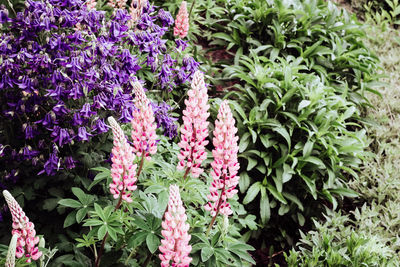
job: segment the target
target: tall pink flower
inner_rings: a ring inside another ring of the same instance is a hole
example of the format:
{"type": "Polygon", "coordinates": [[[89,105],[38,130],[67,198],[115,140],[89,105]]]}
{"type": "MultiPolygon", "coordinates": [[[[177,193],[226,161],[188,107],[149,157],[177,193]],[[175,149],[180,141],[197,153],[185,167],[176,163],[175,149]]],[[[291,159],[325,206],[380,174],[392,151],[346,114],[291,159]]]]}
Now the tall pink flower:
{"type": "Polygon", "coordinates": [[[42,253],[37,249],[39,248],[35,245],[39,243],[39,237],[36,236],[36,232],[34,228],[34,223],[30,222],[28,218],[18,203],[8,191],[4,189],[3,193],[10,211],[12,215],[13,224],[12,225],[13,228],[12,233],[13,236],[16,235],[18,236],[15,255],[18,259],[24,256],[27,258],[26,262],[31,262],[31,259],[37,260],[41,257],[42,253]]]}
{"type": "Polygon", "coordinates": [[[210,193],[207,197],[211,201],[206,204],[205,209],[211,212],[211,216],[216,216],[220,212],[221,214],[228,215],[232,214],[232,211],[227,199],[232,198],[237,192],[236,186],[239,180],[237,173],[239,169],[239,164],[237,159],[238,147],[238,137],[236,136],[237,130],[235,126],[235,121],[233,117],[227,101],[225,99],[221,105],[215,122],[215,126],[213,142],[214,148],[212,152],[214,159],[211,165],[213,169],[212,169],[211,174],[213,178],[210,188],[210,193]]]}
{"type": "Polygon", "coordinates": [[[183,38],[187,36],[189,28],[189,16],[187,10],[187,5],[186,1],[182,1],[181,5],[176,18],[175,23],[174,32],[174,36],[178,36],[181,38],[183,38]]]}
{"type": "Polygon", "coordinates": [[[111,169],[112,183],[109,184],[111,194],[113,195],[114,199],[116,199],[120,197],[128,203],[133,202],[131,197],[132,191],[136,190],[137,186],[135,185],[136,181],[136,171],[137,165],[132,163],[135,158],[135,154],[132,147],[128,142],[123,131],[119,125],[113,117],[109,117],[108,120],[111,126],[114,137],[112,153],[112,167],[111,169]]]}
{"type": "Polygon", "coordinates": [[[178,169],[182,169],[186,166],[188,174],[189,169],[194,177],[198,177],[203,171],[200,164],[206,159],[207,155],[205,151],[205,146],[209,143],[206,139],[208,136],[208,125],[207,118],[209,117],[208,108],[209,110],[207,89],[204,80],[204,75],[199,71],[195,71],[191,85],[192,89],[188,91],[189,98],[185,100],[186,108],[183,112],[183,125],[181,129],[181,142],[178,144],[181,149],[179,156],[178,154],[179,163],[177,167],[178,169]]]}
{"type": "Polygon", "coordinates": [[[156,141],[156,127],[154,115],[149,101],[146,96],[142,86],[139,82],[133,83],[133,88],[135,95],[135,104],[136,108],[132,115],[133,118],[131,122],[133,130],[132,131],[133,148],[137,156],[145,156],[147,160],[151,160],[150,154],[155,154],[157,150],[156,141]]]}
{"type": "Polygon", "coordinates": [[[181,267],[189,266],[189,264],[192,260],[192,258],[188,256],[192,248],[188,243],[189,243],[191,236],[188,234],[189,226],[186,222],[187,218],[180,195],[178,186],[174,185],[170,185],[169,192],[170,190],[167,212],[166,210],[162,224],[163,229],[161,232],[164,237],[161,241],[161,245],[159,248],[160,252],[159,257],[161,261],[161,267],[170,267],[170,261],[172,261],[172,266],[181,267]]]}

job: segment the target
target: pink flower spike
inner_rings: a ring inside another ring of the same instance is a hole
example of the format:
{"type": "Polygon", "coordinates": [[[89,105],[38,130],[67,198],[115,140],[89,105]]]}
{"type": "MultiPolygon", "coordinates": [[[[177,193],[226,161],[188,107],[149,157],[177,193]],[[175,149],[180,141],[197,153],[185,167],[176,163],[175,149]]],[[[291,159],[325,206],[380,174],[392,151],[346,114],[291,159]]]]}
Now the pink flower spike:
{"type": "Polygon", "coordinates": [[[187,5],[186,1],[182,1],[182,2],[179,9],[175,22],[174,32],[174,36],[178,36],[183,39],[183,38],[187,36],[189,28],[189,19],[187,9],[187,5]]]}
{"type": "Polygon", "coordinates": [[[149,156],[155,154],[157,150],[156,141],[157,136],[156,133],[156,127],[155,120],[152,108],[146,96],[142,86],[139,82],[133,82],[133,89],[135,96],[135,104],[136,108],[132,115],[133,118],[131,122],[132,126],[132,132],[133,148],[135,153],[139,157],[143,155],[148,161],[152,158],[149,156]]]}
{"type": "Polygon", "coordinates": [[[111,0],[108,2],[108,6],[109,6],[115,9],[125,9],[127,0],[111,0]]]}
{"type": "Polygon", "coordinates": [[[112,129],[114,137],[114,146],[112,150],[112,166],[111,171],[112,183],[108,186],[110,186],[110,191],[115,200],[120,197],[125,201],[129,203],[132,202],[131,195],[132,191],[136,190],[136,169],[137,165],[133,163],[135,159],[135,154],[131,145],[127,141],[126,137],[123,131],[120,126],[113,117],[109,117],[108,120],[112,129]]]}
{"type": "Polygon", "coordinates": [[[207,196],[210,201],[206,204],[205,209],[210,211],[211,215],[215,217],[219,213],[226,215],[233,214],[230,205],[226,200],[233,197],[237,193],[237,189],[235,189],[239,181],[239,177],[237,174],[240,166],[237,159],[238,147],[238,137],[236,136],[237,130],[235,126],[235,121],[233,117],[227,101],[225,99],[221,105],[215,122],[215,126],[213,142],[214,148],[212,152],[214,159],[211,165],[212,167],[211,175],[213,179],[210,188],[210,194],[207,196]]]}
{"type": "Polygon", "coordinates": [[[26,262],[31,262],[31,258],[35,260],[39,259],[43,252],[39,252],[37,247],[35,247],[39,242],[39,237],[36,236],[36,232],[34,229],[34,223],[30,222],[28,218],[18,203],[8,191],[4,189],[3,193],[10,211],[12,215],[13,225],[12,235],[18,237],[16,244],[16,248],[15,255],[18,259],[25,255],[27,258],[26,262]]]}
{"type": "Polygon", "coordinates": [[[170,191],[167,210],[164,215],[164,220],[162,223],[163,230],[161,232],[164,237],[159,248],[160,252],[159,257],[161,261],[161,267],[170,267],[170,261],[172,261],[172,266],[181,267],[188,267],[192,259],[189,255],[192,249],[192,248],[189,244],[191,237],[188,233],[189,225],[186,221],[187,219],[179,191],[179,187],[175,185],[170,185],[169,191],[170,191]]]}
{"type": "Polygon", "coordinates": [[[204,147],[209,143],[206,139],[208,136],[208,124],[207,119],[209,116],[208,110],[209,110],[207,89],[204,80],[204,76],[202,72],[196,70],[191,85],[192,89],[188,91],[188,99],[185,100],[186,107],[183,113],[183,125],[181,129],[181,142],[177,145],[181,148],[180,155],[178,155],[179,161],[177,168],[181,170],[186,166],[193,176],[194,177],[198,177],[203,171],[200,164],[206,159],[207,155],[204,147]]]}

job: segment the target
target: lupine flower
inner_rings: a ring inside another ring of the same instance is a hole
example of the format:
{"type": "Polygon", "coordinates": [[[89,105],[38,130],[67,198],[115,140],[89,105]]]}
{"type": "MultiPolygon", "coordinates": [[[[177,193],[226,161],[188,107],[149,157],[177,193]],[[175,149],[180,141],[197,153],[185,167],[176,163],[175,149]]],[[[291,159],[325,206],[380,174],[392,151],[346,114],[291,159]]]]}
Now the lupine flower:
{"type": "Polygon", "coordinates": [[[164,220],[162,223],[163,230],[161,232],[164,238],[161,242],[159,258],[160,258],[162,267],[170,267],[170,261],[172,261],[171,266],[181,267],[188,266],[192,260],[189,254],[192,248],[188,243],[189,243],[191,236],[188,234],[189,226],[186,222],[187,218],[180,195],[178,186],[174,185],[170,185],[169,192],[170,192],[168,206],[164,216],[164,220]]]}
{"type": "Polygon", "coordinates": [[[24,256],[27,258],[26,262],[31,262],[31,259],[38,260],[42,254],[38,249],[39,248],[35,245],[39,243],[39,237],[36,236],[36,232],[34,228],[34,223],[30,222],[28,218],[18,203],[8,191],[4,189],[3,193],[10,211],[12,215],[13,224],[12,225],[13,229],[12,232],[12,236],[17,235],[18,237],[15,255],[18,259],[24,256]]]}
{"type": "Polygon", "coordinates": [[[192,89],[188,91],[188,99],[185,100],[186,108],[183,112],[183,126],[181,129],[181,142],[178,144],[181,149],[179,156],[178,154],[179,163],[177,168],[181,170],[186,166],[194,177],[198,177],[203,171],[200,164],[206,159],[207,155],[205,151],[205,146],[209,143],[206,139],[208,136],[208,125],[207,118],[209,117],[208,108],[209,110],[207,88],[204,81],[204,76],[199,70],[194,74],[191,86],[192,89]]]}
{"type": "Polygon", "coordinates": [[[233,213],[227,200],[227,199],[232,198],[237,192],[236,186],[239,180],[237,173],[239,169],[239,164],[237,159],[238,147],[238,138],[236,135],[237,129],[235,126],[235,121],[233,117],[227,101],[225,99],[221,105],[215,122],[215,126],[213,142],[214,148],[212,152],[214,159],[211,165],[212,169],[211,173],[213,180],[210,187],[210,193],[207,197],[211,201],[206,204],[205,209],[209,211],[213,217],[219,212],[227,216],[233,213]]]}
{"type": "Polygon", "coordinates": [[[186,1],[182,1],[178,14],[175,21],[174,34],[174,36],[178,36],[181,38],[183,38],[187,36],[189,28],[189,19],[187,9],[187,5],[186,1]]]}
{"type": "Polygon", "coordinates": [[[15,235],[13,235],[9,245],[8,251],[6,259],[5,267],[15,267],[15,260],[18,238],[19,237],[16,233],[15,235]]]}
{"type": "Polygon", "coordinates": [[[139,82],[135,82],[132,84],[135,95],[135,104],[136,108],[133,112],[132,116],[133,118],[131,122],[132,126],[132,135],[133,145],[134,151],[138,157],[143,156],[148,160],[150,160],[150,155],[155,154],[157,150],[156,141],[156,127],[155,120],[152,108],[146,96],[142,86],[139,82]]]}
{"type": "Polygon", "coordinates": [[[109,117],[108,120],[112,129],[114,137],[114,146],[112,150],[112,166],[111,170],[112,182],[110,185],[110,191],[115,200],[120,197],[128,203],[132,202],[131,194],[137,187],[135,184],[137,179],[136,178],[136,171],[137,165],[133,163],[135,156],[133,149],[129,144],[123,131],[119,125],[113,117],[109,117]]]}

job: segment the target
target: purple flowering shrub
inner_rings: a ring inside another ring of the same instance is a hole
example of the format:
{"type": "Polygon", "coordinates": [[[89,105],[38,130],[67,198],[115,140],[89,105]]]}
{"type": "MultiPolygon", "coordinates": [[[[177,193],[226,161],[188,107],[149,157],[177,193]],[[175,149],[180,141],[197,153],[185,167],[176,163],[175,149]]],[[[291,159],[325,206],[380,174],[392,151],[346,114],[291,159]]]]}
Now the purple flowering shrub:
{"type": "Polygon", "coordinates": [[[4,8],[0,10],[0,100],[1,104],[0,121],[0,165],[3,169],[3,176],[10,180],[16,179],[19,171],[15,164],[23,163],[27,166],[34,166],[40,174],[53,175],[60,169],[68,170],[74,168],[77,163],[76,147],[93,140],[109,130],[103,119],[111,115],[119,118],[120,122],[129,122],[134,108],[131,83],[138,79],[152,92],[164,92],[160,94],[153,94],[153,99],[157,101],[152,104],[158,126],[164,130],[164,134],[172,138],[178,133],[174,118],[170,116],[171,108],[167,103],[170,91],[189,80],[198,67],[198,63],[194,59],[183,52],[187,44],[181,40],[168,40],[163,38],[175,21],[169,13],[161,9],[157,10],[149,4],[144,9],[133,29],[127,26],[131,18],[125,10],[116,10],[111,18],[107,19],[104,11],[88,10],[82,0],[57,0],[37,1],[27,0],[25,12],[19,12],[15,18],[10,18],[4,8]]]}

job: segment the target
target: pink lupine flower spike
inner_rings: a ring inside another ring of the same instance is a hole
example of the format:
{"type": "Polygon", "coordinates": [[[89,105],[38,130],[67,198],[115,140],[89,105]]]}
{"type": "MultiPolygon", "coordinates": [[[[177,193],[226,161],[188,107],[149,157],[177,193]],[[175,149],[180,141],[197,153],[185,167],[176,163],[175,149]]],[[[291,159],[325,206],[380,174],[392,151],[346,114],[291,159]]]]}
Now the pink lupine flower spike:
{"type": "Polygon", "coordinates": [[[131,194],[137,187],[135,184],[137,179],[136,178],[136,171],[137,165],[132,163],[135,159],[135,154],[130,144],[128,143],[125,135],[119,124],[117,122],[113,117],[109,117],[108,120],[110,124],[113,134],[114,138],[113,142],[114,146],[112,150],[112,166],[111,171],[112,183],[108,186],[110,186],[110,191],[114,198],[115,199],[119,198],[118,204],[116,205],[115,210],[117,210],[121,204],[124,199],[128,204],[132,202],[131,194]]]}
{"type": "Polygon", "coordinates": [[[12,226],[13,227],[12,234],[18,237],[16,245],[15,257],[20,258],[24,256],[27,258],[26,262],[30,263],[32,259],[36,261],[40,258],[42,254],[39,250],[37,244],[39,243],[39,239],[34,228],[34,223],[30,222],[28,218],[18,203],[10,193],[6,189],[2,192],[4,196],[12,216],[13,223],[12,226]]]}
{"type": "Polygon", "coordinates": [[[187,36],[189,28],[189,16],[187,10],[187,3],[186,1],[182,1],[182,2],[179,9],[175,22],[174,32],[174,36],[178,36],[183,39],[183,38],[187,36]]]}
{"type": "Polygon", "coordinates": [[[209,143],[206,139],[208,136],[208,125],[207,118],[209,117],[208,108],[209,110],[207,89],[204,80],[204,75],[199,71],[195,71],[191,85],[192,89],[188,91],[188,99],[185,101],[186,107],[183,113],[183,125],[181,129],[181,142],[178,144],[181,149],[180,153],[178,156],[179,161],[177,169],[182,170],[186,165],[186,170],[184,176],[184,180],[190,171],[193,177],[198,177],[203,171],[201,164],[207,157],[205,146],[209,143]]]}
{"type": "Polygon", "coordinates": [[[192,247],[188,244],[191,238],[192,237],[188,234],[189,226],[186,222],[187,218],[180,195],[178,186],[174,185],[170,185],[169,192],[169,200],[167,210],[164,215],[164,220],[162,223],[163,230],[161,232],[164,238],[161,242],[159,258],[160,258],[162,267],[169,267],[172,260],[171,266],[182,267],[188,267],[192,259],[189,255],[192,249],[192,247]]]}
{"type": "Polygon", "coordinates": [[[237,175],[239,168],[239,164],[237,159],[238,147],[238,137],[236,136],[237,130],[235,126],[235,121],[233,117],[227,101],[225,99],[221,105],[215,122],[215,126],[213,142],[214,148],[212,152],[214,159],[211,165],[212,167],[211,175],[213,179],[210,188],[210,193],[207,197],[209,201],[204,208],[209,211],[213,217],[208,229],[206,234],[208,234],[214,223],[216,218],[219,213],[229,216],[232,212],[230,205],[226,200],[233,197],[239,191],[234,188],[238,185],[239,178],[237,175]]]}
{"type": "Polygon", "coordinates": [[[142,157],[141,160],[137,175],[139,177],[141,171],[144,163],[144,159],[150,160],[152,158],[149,156],[155,154],[157,150],[156,141],[156,127],[155,120],[152,108],[148,99],[145,94],[144,90],[142,86],[139,82],[135,82],[132,84],[135,97],[135,109],[132,115],[133,118],[131,122],[132,126],[132,133],[133,147],[134,151],[138,157],[142,157]]]}

